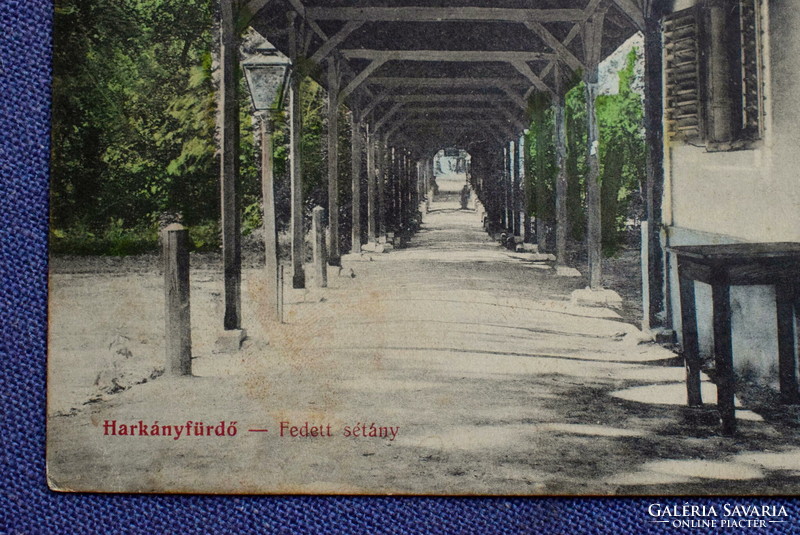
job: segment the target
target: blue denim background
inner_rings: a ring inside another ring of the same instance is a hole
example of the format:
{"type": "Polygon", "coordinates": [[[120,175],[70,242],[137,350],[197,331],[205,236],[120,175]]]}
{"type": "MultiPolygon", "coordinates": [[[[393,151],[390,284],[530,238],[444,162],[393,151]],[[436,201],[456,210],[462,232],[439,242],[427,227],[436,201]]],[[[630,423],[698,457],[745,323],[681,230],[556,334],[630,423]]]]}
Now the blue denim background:
{"type": "MultiPolygon", "coordinates": [[[[292,533],[479,533],[679,533],[679,530],[648,522],[646,507],[655,499],[580,499],[328,497],[236,497],[57,494],[46,489],[44,453],[45,430],[47,187],[49,151],[50,26],[52,6],[45,0],[0,0],[0,91],[2,127],[0,131],[0,164],[2,168],[2,194],[0,198],[0,305],[2,309],[2,371],[0,375],[2,394],[0,533],[234,533],[257,532],[292,533]]],[[[794,499],[768,501],[789,506],[794,521],[771,529],[773,533],[800,533],[800,508],[794,499]]],[[[723,503],[731,499],[689,500],[697,504],[723,503]]],[[[685,499],[668,499],[660,503],[683,504],[685,499]]],[[[765,503],[758,500],[741,500],[736,503],[765,503]]],[[[702,533],[706,530],[685,530],[692,533],[702,533]]]]}

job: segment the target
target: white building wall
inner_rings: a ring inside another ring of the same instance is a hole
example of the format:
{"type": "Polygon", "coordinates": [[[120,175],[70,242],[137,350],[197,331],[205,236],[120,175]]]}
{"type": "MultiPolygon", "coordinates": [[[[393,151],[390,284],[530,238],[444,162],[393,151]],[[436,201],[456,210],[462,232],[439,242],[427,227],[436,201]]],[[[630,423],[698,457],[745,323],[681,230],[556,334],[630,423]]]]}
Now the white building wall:
{"type": "MultiPolygon", "coordinates": [[[[800,10],[788,0],[770,0],[764,13],[769,29],[765,43],[766,94],[767,98],[765,132],[764,139],[749,150],[710,152],[704,147],[675,144],[666,148],[665,191],[664,205],[668,244],[673,246],[718,243],[770,241],[800,241],[800,10]]],[[[731,292],[734,354],[734,363],[739,373],[756,374],[769,383],[777,383],[777,348],[775,296],[773,287],[734,287],[731,292]]],[[[713,347],[711,319],[711,292],[709,286],[698,282],[696,289],[701,352],[708,357],[713,347]]],[[[671,257],[669,268],[669,293],[673,324],[680,336],[680,313],[676,261],[671,257]]]]}

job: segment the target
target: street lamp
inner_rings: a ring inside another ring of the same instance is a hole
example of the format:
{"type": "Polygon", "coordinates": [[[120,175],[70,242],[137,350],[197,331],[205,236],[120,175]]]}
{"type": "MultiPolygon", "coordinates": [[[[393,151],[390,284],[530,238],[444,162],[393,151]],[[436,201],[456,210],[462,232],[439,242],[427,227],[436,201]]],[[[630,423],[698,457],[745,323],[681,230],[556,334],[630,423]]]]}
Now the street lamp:
{"type": "Polygon", "coordinates": [[[291,67],[291,63],[289,59],[281,54],[275,48],[264,48],[256,50],[258,53],[251,56],[241,63],[244,71],[253,106],[256,112],[267,112],[280,110],[289,84],[287,83],[291,67]]]}
{"type": "Polygon", "coordinates": [[[277,233],[275,221],[275,206],[273,182],[272,135],[271,114],[283,108],[283,102],[288,86],[288,78],[290,74],[291,62],[276,50],[271,48],[258,50],[259,53],[248,58],[241,64],[244,71],[254,110],[259,117],[261,133],[262,167],[261,177],[263,201],[263,218],[265,254],[266,297],[273,319],[280,320],[279,309],[280,282],[278,276],[278,262],[277,233]]]}

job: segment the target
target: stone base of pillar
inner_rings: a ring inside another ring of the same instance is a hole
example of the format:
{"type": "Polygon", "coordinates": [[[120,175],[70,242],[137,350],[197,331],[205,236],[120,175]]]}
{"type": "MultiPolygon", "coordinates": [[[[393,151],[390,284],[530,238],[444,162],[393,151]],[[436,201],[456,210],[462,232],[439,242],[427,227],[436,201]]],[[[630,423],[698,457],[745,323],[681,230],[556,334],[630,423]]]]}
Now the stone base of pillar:
{"type": "Polygon", "coordinates": [[[564,277],[580,277],[583,275],[576,269],[571,267],[559,265],[555,267],[557,276],[564,277]]]}
{"type": "Polygon", "coordinates": [[[294,275],[292,279],[292,285],[294,289],[301,289],[305,288],[305,276],[306,275],[303,274],[299,275],[294,275]]]}
{"type": "Polygon", "coordinates": [[[650,329],[643,330],[642,337],[643,341],[654,342],[660,344],[674,344],[677,340],[676,332],[674,330],[665,328],[656,328],[650,329]]]}
{"type": "Polygon", "coordinates": [[[588,306],[603,307],[620,308],[622,305],[622,298],[618,293],[612,290],[604,289],[593,289],[587,288],[573,291],[571,295],[571,304],[579,306],[588,306]]]}
{"type": "Polygon", "coordinates": [[[214,348],[211,352],[218,354],[227,354],[239,352],[243,341],[247,338],[247,334],[245,329],[235,329],[233,330],[226,330],[219,336],[215,342],[214,348]]]}

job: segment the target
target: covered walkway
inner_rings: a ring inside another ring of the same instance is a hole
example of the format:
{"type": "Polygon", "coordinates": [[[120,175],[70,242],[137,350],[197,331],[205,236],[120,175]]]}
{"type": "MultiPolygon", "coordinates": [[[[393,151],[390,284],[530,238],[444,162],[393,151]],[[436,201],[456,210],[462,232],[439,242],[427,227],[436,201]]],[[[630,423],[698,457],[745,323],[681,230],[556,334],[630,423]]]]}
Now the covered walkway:
{"type": "MultiPolygon", "coordinates": [[[[567,297],[578,282],[557,276],[551,263],[536,263],[500,247],[483,232],[476,214],[444,196],[436,197],[409,247],[386,254],[344,255],[341,274],[331,273],[327,289],[291,289],[287,280],[286,324],[264,320],[263,270],[244,270],[245,317],[254,327],[240,354],[213,355],[210,334],[221,304],[213,296],[219,271],[193,270],[195,352],[194,377],[161,377],[86,406],[80,402],[50,406],[50,476],[54,484],[76,489],[221,492],[593,494],[741,493],[743,479],[753,493],[791,492],[797,489],[796,436],[753,417],[742,422],[740,439],[733,443],[716,436],[714,423],[686,420],[681,406],[685,400],[682,366],[673,367],[675,353],[641,340],[641,332],[607,308],[574,306],[567,297]],[[107,420],[129,423],[238,422],[236,437],[108,437],[100,431],[107,420]],[[383,438],[345,436],[345,429],[363,425],[394,429],[383,438]],[[330,436],[290,437],[290,427],[306,424],[330,430],[330,436]],[[757,453],[765,437],[772,443],[773,454],[757,453]],[[775,469],[781,472],[780,484],[768,477],[775,469]],[[528,281],[522,292],[517,281],[528,281]]],[[[161,292],[158,274],[142,274],[134,280],[113,275],[97,278],[55,273],[50,280],[55,297],[89,307],[88,294],[95,302],[143,303],[136,316],[114,315],[117,330],[134,333],[132,322],[148,317],[153,327],[139,326],[136,332],[151,333],[128,343],[139,364],[148,355],[158,364],[163,350],[158,328],[163,320],[155,293],[161,292]]],[[[79,330],[68,310],[53,310],[52,365],[65,358],[75,370],[75,359],[105,349],[102,341],[69,350],[71,334],[79,330]]],[[[59,388],[90,387],[90,377],[63,375],[59,388]]],[[[80,340],[103,340],[86,331],[80,340]]],[[[106,329],[101,320],[90,328],[106,329]]],[[[70,396],[57,392],[62,403],[70,396]]]]}
{"type": "MultiPolygon", "coordinates": [[[[57,386],[59,404],[50,407],[50,476],[54,486],[78,490],[252,492],[496,494],[686,494],[797,493],[800,469],[796,426],[779,427],[748,411],[736,411],[741,422],[735,440],[719,436],[715,411],[687,399],[683,361],[607,307],[585,307],[569,298],[580,287],[602,290],[600,165],[596,104],[599,62],[639,30],[644,34],[647,169],[642,181],[646,222],[643,226],[643,328],[662,326],[667,319],[661,208],[663,180],[661,2],[654,0],[473,0],[429,8],[412,1],[249,0],[220,2],[220,169],[223,247],[222,270],[194,269],[192,281],[191,346],[172,353],[189,365],[173,374],[82,405],[71,394],[92,384],[74,361],[113,348],[118,355],[143,354],[163,364],[162,280],[149,273],[136,281],[52,276],[53,300],[100,310],[98,303],[136,302],[143,310],[133,318],[124,311],[89,326],[76,324],[68,309],[52,310],[51,370],[71,370],[57,386]],[[260,111],[266,269],[242,269],[238,156],[240,102],[238,72],[242,31],[248,25],[260,35],[248,54],[289,57],[291,64],[287,88],[291,258],[281,289],[286,301],[279,318],[278,255],[268,106],[260,111]],[[546,261],[501,247],[483,228],[544,247],[543,233],[524,202],[524,136],[533,101],[544,102],[553,112],[556,168],[554,260],[546,261]],[[586,266],[581,277],[562,277],[556,267],[565,267],[567,212],[565,91],[579,79],[586,84],[586,266]],[[308,229],[309,202],[304,196],[300,81],[312,77],[327,93],[327,206],[314,209],[314,230],[308,229]],[[158,421],[162,424],[236,422],[240,433],[223,439],[199,436],[180,440],[101,433],[101,425],[158,421]],[[434,195],[434,155],[443,149],[468,151],[472,162],[465,179],[481,203],[478,211],[460,209],[456,195],[434,195]],[[338,162],[339,116],[345,107],[350,125],[351,172],[343,174],[338,162]],[[135,341],[108,343],[88,329],[136,331],[135,341]],[[307,265],[309,236],[314,243],[315,266],[307,265]],[[376,252],[390,242],[403,245],[386,254],[376,252]],[[94,342],[75,342],[75,331],[94,342]],[[219,339],[229,347],[215,353],[219,339]]],[[[681,91],[676,106],[698,105],[690,94],[681,91]]],[[[714,399],[714,386],[703,376],[704,399],[714,399]]],[[[733,389],[720,387],[720,398],[733,405],[733,389]]],[[[172,307],[176,317],[189,309],[186,302],[172,307]]],[[[679,69],[693,68],[681,55],[679,69]]]]}

